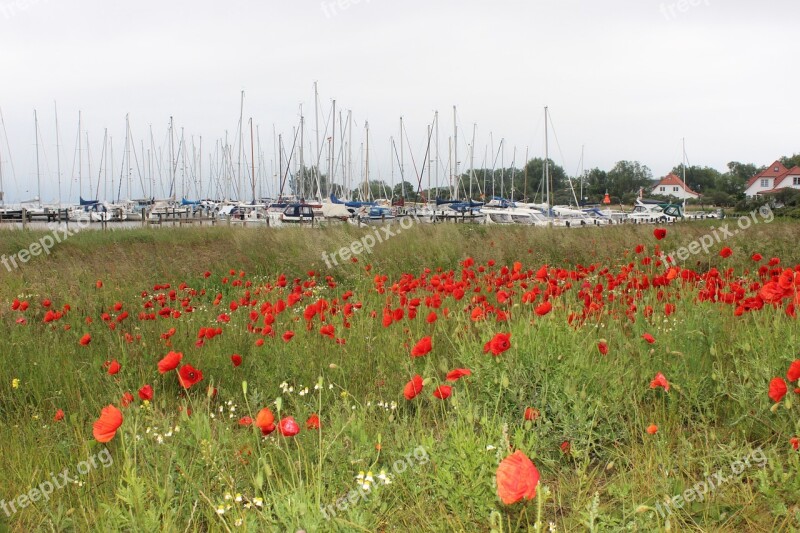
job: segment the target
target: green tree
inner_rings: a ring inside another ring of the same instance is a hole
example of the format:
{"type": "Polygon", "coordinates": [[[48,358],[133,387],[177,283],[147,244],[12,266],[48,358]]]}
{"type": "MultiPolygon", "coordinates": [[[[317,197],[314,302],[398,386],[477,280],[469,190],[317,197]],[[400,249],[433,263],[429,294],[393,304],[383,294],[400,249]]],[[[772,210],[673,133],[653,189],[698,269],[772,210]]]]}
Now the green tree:
{"type": "MultiPolygon", "coordinates": [[[[690,166],[686,168],[686,185],[691,189],[698,193],[703,194],[716,188],[716,183],[722,175],[719,171],[710,167],[690,166]]],[[[676,165],[671,172],[681,178],[683,170],[682,165],[676,165]]]]}
{"type": "Polygon", "coordinates": [[[619,161],[607,174],[608,190],[611,195],[616,198],[624,198],[628,195],[635,194],[642,188],[646,191],[652,187],[652,173],[648,167],[636,161],[619,161]]]}
{"type": "Polygon", "coordinates": [[[789,169],[790,169],[796,166],[800,166],[800,153],[794,154],[790,157],[789,156],[785,156],[780,159],[781,163],[789,169]]]}

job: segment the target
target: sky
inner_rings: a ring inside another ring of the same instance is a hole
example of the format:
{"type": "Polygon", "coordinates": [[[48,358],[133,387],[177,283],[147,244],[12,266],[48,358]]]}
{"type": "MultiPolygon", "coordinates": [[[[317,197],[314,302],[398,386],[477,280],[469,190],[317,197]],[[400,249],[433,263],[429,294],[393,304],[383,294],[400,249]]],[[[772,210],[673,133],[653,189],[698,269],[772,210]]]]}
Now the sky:
{"type": "MultiPolygon", "coordinates": [[[[574,176],[583,168],[609,169],[619,160],[638,160],[660,178],[681,161],[684,138],[688,163],[723,169],[732,160],[766,165],[781,156],[800,152],[797,118],[800,114],[800,43],[793,26],[800,12],[797,0],[492,0],[303,0],[155,1],[79,0],[0,0],[0,157],[6,203],[42,196],[43,201],[76,201],[81,190],[84,197],[141,197],[152,182],[134,173],[132,190],[119,190],[127,115],[139,164],[160,151],[164,166],[155,184],[155,197],[169,188],[168,137],[170,117],[174,117],[176,145],[182,131],[189,155],[202,139],[204,193],[212,182],[212,165],[220,167],[219,147],[227,135],[234,175],[238,173],[240,98],[244,90],[243,117],[258,127],[265,175],[275,172],[274,131],[281,134],[289,152],[302,108],[305,122],[305,160],[316,160],[314,82],[318,82],[321,144],[333,100],[341,113],[353,112],[353,173],[359,180],[366,121],[369,125],[371,179],[392,180],[392,138],[399,152],[399,120],[402,115],[408,136],[404,156],[406,179],[422,166],[427,146],[427,129],[439,111],[439,154],[430,153],[443,186],[449,173],[449,139],[454,135],[453,106],[457,108],[459,171],[468,168],[472,150],[477,168],[544,156],[544,107],[550,107],[550,157],[574,176]],[[39,117],[40,170],[37,182],[34,109],[39,117]],[[79,110],[81,114],[81,152],[77,148],[79,110]],[[107,130],[112,148],[102,152],[107,130]],[[82,162],[78,183],[77,153],[82,162]]],[[[275,191],[271,177],[258,187],[263,194],[275,191]]],[[[250,134],[246,127],[242,152],[250,150],[250,134]]]]}

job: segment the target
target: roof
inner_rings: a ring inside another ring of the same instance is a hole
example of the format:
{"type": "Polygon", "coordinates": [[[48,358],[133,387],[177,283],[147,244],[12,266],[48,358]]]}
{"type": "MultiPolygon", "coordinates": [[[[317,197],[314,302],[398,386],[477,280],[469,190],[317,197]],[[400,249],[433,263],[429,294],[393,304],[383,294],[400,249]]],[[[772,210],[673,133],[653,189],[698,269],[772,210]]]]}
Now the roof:
{"type": "Polygon", "coordinates": [[[698,195],[700,195],[687,186],[685,184],[682,179],[674,174],[670,173],[670,174],[661,179],[654,187],[665,186],[677,186],[684,190],[688,193],[698,195]]]}
{"type": "Polygon", "coordinates": [[[779,161],[775,161],[774,163],[761,172],[750,178],[745,186],[748,188],[759,179],[766,178],[782,178],[789,170],[779,161]]]}
{"type": "Polygon", "coordinates": [[[800,176],[800,166],[796,166],[788,170],[779,177],[776,180],[772,189],[776,189],[780,188],[781,183],[791,176],[800,176]]]}

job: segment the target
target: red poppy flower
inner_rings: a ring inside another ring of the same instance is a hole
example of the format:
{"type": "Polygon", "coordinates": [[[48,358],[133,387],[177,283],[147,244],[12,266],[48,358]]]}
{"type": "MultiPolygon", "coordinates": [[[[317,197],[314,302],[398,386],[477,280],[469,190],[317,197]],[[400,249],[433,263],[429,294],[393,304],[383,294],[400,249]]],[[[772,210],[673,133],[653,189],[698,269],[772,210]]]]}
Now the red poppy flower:
{"type": "Polygon", "coordinates": [[[318,415],[314,413],[310,415],[306,422],[307,429],[311,430],[315,430],[320,429],[321,425],[320,426],[320,421],[318,415]]]}
{"type": "Polygon", "coordinates": [[[243,416],[245,417],[240,418],[237,424],[241,427],[247,427],[252,425],[253,424],[253,420],[252,418],[248,416],[243,416]]]}
{"type": "Polygon", "coordinates": [[[103,286],[103,282],[101,280],[97,280],[96,283],[96,287],[97,289],[101,289],[103,286]]]}
{"type": "Polygon", "coordinates": [[[662,228],[656,228],[653,233],[655,238],[658,240],[661,240],[665,238],[667,234],[667,230],[662,228]]]}
{"type": "Polygon", "coordinates": [[[656,434],[658,430],[658,426],[654,424],[649,425],[646,430],[648,434],[652,435],[656,434]]]}
{"type": "Polygon", "coordinates": [[[650,384],[650,388],[653,389],[660,387],[662,387],[667,393],[670,388],[670,384],[662,373],[658,372],[650,384]]]}
{"type": "Polygon", "coordinates": [[[795,436],[790,439],[790,443],[793,449],[796,451],[800,450],[800,438],[799,438],[795,436]]]}
{"type": "Polygon", "coordinates": [[[180,385],[187,389],[199,382],[203,380],[203,375],[201,371],[187,364],[180,368],[178,377],[180,385]]]}
{"type": "Polygon", "coordinates": [[[236,367],[240,366],[242,362],[242,358],[241,356],[237,354],[233,354],[232,356],[231,354],[231,360],[234,367],[236,367]]]}
{"type": "Polygon", "coordinates": [[[293,417],[289,416],[282,419],[279,423],[278,428],[281,434],[285,437],[292,437],[298,434],[300,430],[299,426],[293,417]]]}
{"type": "Polygon", "coordinates": [[[121,426],[123,419],[122,412],[113,405],[108,405],[102,409],[99,419],[94,422],[93,427],[93,435],[96,440],[101,443],[106,443],[112,440],[116,434],[117,429],[121,426]]]}
{"type": "Polygon", "coordinates": [[[158,364],[159,373],[163,374],[177,368],[182,359],[183,354],[179,352],[174,352],[170,351],[158,364]]]}
{"type": "Polygon", "coordinates": [[[63,420],[65,415],[63,410],[62,409],[58,409],[55,414],[54,417],[54,421],[58,422],[63,420]]]}
{"type": "Polygon", "coordinates": [[[336,336],[335,335],[334,326],[329,324],[329,325],[322,326],[320,329],[320,333],[324,336],[326,336],[332,339],[336,336]]]}
{"type": "Polygon", "coordinates": [[[433,396],[441,400],[444,400],[450,397],[452,393],[452,387],[447,385],[441,385],[433,392],[433,396]]]}
{"type": "Polygon", "coordinates": [[[725,258],[727,258],[731,256],[733,252],[732,252],[731,248],[727,247],[725,247],[721,249],[719,253],[720,257],[725,258]]]}
{"type": "Polygon", "coordinates": [[[421,392],[423,388],[423,380],[420,375],[416,375],[404,386],[404,396],[407,400],[411,400],[417,396],[421,392]]]}
{"type": "Polygon", "coordinates": [[[759,262],[763,260],[763,256],[762,255],[758,253],[754,253],[751,257],[751,259],[755,262],[759,262]]]}
{"type": "Polygon", "coordinates": [[[118,373],[120,371],[121,367],[120,363],[116,360],[114,360],[110,362],[106,362],[105,366],[107,367],[107,373],[110,375],[114,375],[118,373]]]}
{"type": "Polygon", "coordinates": [[[501,462],[496,472],[497,493],[504,504],[511,505],[523,499],[530,500],[535,497],[540,475],[537,469],[530,459],[522,451],[518,450],[501,462]]]}
{"type": "Polygon", "coordinates": [[[651,344],[655,343],[656,341],[654,337],[650,334],[648,333],[646,333],[642,335],[642,338],[647,342],[651,344]]]}
{"type": "Polygon", "coordinates": [[[794,382],[800,379],[800,359],[792,362],[787,372],[787,377],[789,382],[794,382]]]}
{"type": "Polygon", "coordinates": [[[769,397],[776,403],[781,401],[788,391],[786,382],[781,377],[776,377],[770,382],[769,387],[769,397]]]}
{"type": "Polygon", "coordinates": [[[283,341],[288,343],[294,336],[295,334],[293,331],[289,330],[284,333],[282,337],[283,341]]]}
{"type": "Polygon", "coordinates": [[[536,315],[543,316],[549,313],[552,309],[552,304],[549,300],[544,302],[543,302],[536,307],[535,310],[536,315]]]}
{"type": "Polygon", "coordinates": [[[430,336],[426,336],[421,339],[412,349],[411,354],[412,357],[420,357],[425,355],[432,350],[432,342],[430,336]]]}
{"type": "Polygon", "coordinates": [[[79,342],[81,346],[86,346],[90,343],[92,339],[90,334],[87,333],[82,336],[79,342]]]}
{"type": "Polygon", "coordinates": [[[511,333],[497,333],[491,341],[487,342],[484,346],[484,353],[492,352],[493,356],[497,356],[506,351],[511,347],[510,339],[511,333]]]}
{"type": "Polygon", "coordinates": [[[600,354],[604,356],[607,355],[609,350],[607,342],[603,340],[602,340],[598,342],[597,347],[600,354]]]}
{"type": "Polygon", "coordinates": [[[142,401],[148,401],[152,400],[154,394],[153,389],[151,385],[145,385],[138,390],[138,395],[142,401]]]}
{"type": "Polygon", "coordinates": [[[527,407],[524,412],[524,419],[527,421],[534,421],[538,419],[540,415],[540,411],[531,407],[527,407]]]}
{"type": "Polygon", "coordinates": [[[275,430],[274,420],[274,416],[272,412],[267,408],[262,408],[257,415],[255,423],[256,425],[261,431],[263,435],[267,435],[275,430]]]}
{"type": "Polygon", "coordinates": [[[427,323],[431,324],[434,323],[438,320],[438,316],[435,312],[431,312],[427,317],[426,319],[427,323]]]}
{"type": "Polygon", "coordinates": [[[125,392],[122,397],[120,403],[123,408],[127,407],[132,403],[134,399],[133,395],[129,392],[125,392]]]}
{"type": "Polygon", "coordinates": [[[459,380],[461,377],[468,376],[472,374],[469,369],[458,368],[453,370],[447,374],[446,379],[448,381],[454,382],[459,380]]]}

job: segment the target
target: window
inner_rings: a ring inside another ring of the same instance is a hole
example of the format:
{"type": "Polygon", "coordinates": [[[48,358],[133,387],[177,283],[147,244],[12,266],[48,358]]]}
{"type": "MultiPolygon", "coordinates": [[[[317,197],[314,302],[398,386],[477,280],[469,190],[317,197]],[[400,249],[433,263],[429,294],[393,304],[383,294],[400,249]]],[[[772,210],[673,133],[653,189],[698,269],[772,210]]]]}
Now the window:
{"type": "Polygon", "coordinates": [[[775,173],[779,172],[779,167],[775,166],[777,167],[774,167],[774,172],[777,172],[775,173]]]}
{"type": "Polygon", "coordinates": [[[676,192],[680,191],[679,190],[679,187],[675,186],[674,188],[673,186],[673,191],[676,192]]]}
{"type": "Polygon", "coordinates": [[[768,188],[769,186],[769,180],[767,179],[761,179],[761,187],[764,188],[768,188]]]}
{"type": "Polygon", "coordinates": [[[665,192],[666,188],[663,186],[660,187],[660,192],[665,192]]]}
{"type": "Polygon", "coordinates": [[[793,178],[793,185],[796,186],[800,186],[800,176],[797,176],[793,178]]]}

